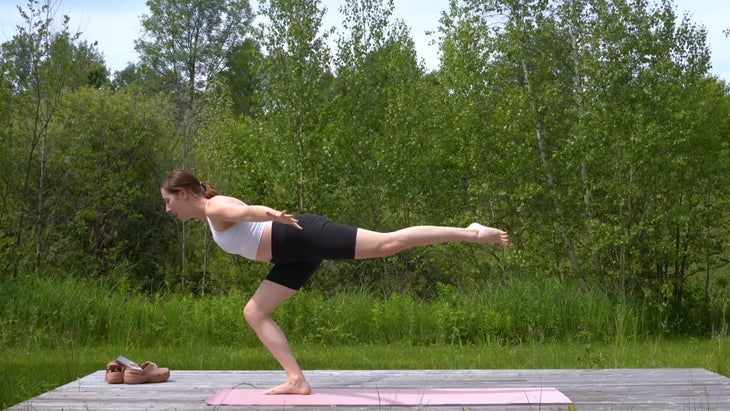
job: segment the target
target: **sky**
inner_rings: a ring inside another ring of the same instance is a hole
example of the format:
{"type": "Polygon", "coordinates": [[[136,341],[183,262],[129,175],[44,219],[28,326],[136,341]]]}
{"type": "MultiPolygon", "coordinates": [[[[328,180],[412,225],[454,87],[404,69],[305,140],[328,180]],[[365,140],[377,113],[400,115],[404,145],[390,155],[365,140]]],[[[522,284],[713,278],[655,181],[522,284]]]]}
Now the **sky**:
{"type": "MultiPolygon", "coordinates": [[[[140,16],[149,12],[145,0],[54,0],[52,4],[57,20],[61,20],[63,15],[67,15],[71,18],[69,25],[71,32],[82,32],[82,37],[90,42],[97,41],[99,50],[103,53],[107,65],[113,72],[121,70],[130,62],[138,62],[138,57],[133,42],[140,37],[140,16]]],[[[723,30],[730,29],[730,1],[722,0],[673,0],[678,15],[688,14],[692,21],[705,27],[707,31],[707,43],[711,50],[712,74],[730,82],[730,39],[723,34],[723,30]]],[[[449,0],[395,0],[394,17],[403,20],[411,30],[411,36],[415,42],[418,58],[422,59],[428,71],[438,68],[438,46],[431,43],[435,40],[434,36],[429,36],[424,32],[437,29],[442,11],[447,9],[449,0]]],[[[18,4],[26,10],[27,0],[0,0],[0,42],[7,42],[15,34],[17,25],[23,22],[17,9],[18,4]]],[[[324,27],[340,27],[341,23],[338,10],[341,0],[321,0],[320,4],[328,9],[323,22],[324,27]]],[[[251,5],[257,4],[252,0],[251,5]]]]}

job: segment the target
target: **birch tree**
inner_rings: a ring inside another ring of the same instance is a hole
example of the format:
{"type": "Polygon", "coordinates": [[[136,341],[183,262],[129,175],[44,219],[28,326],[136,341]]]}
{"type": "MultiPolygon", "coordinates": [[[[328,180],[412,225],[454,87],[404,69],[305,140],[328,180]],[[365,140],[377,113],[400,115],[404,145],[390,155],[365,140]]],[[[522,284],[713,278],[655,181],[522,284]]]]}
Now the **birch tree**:
{"type": "Polygon", "coordinates": [[[309,189],[318,185],[313,178],[316,168],[321,166],[316,160],[312,161],[314,151],[318,149],[317,141],[321,138],[321,129],[325,126],[321,121],[326,101],[327,91],[331,89],[330,53],[326,42],[330,32],[322,27],[323,10],[317,0],[271,0],[262,3],[261,14],[268,20],[261,28],[262,45],[266,56],[263,72],[261,102],[264,112],[263,120],[270,128],[270,137],[276,142],[277,152],[271,154],[279,159],[281,168],[273,171],[285,180],[280,187],[289,187],[289,192],[293,193],[292,206],[299,210],[310,208],[309,189]]]}

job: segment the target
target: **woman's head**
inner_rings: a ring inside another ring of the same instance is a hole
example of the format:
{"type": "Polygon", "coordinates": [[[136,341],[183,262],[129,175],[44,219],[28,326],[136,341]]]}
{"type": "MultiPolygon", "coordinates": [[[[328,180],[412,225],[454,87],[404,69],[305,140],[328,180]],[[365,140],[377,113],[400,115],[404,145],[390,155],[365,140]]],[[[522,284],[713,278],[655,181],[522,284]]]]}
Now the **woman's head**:
{"type": "Polygon", "coordinates": [[[202,182],[191,173],[185,170],[176,170],[169,174],[163,182],[161,186],[161,194],[166,206],[166,211],[177,216],[180,220],[185,221],[191,218],[200,218],[199,199],[204,198],[211,198],[219,194],[211,185],[202,182]]]}
{"type": "Polygon", "coordinates": [[[180,169],[174,171],[168,175],[160,187],[165,191],[171,194],[176,195],[184,191],[188,194],[197,197],[211,198],[219,194],[214,187],[207,183],[200,181],[197,177],[187,170],[180,169]]]}

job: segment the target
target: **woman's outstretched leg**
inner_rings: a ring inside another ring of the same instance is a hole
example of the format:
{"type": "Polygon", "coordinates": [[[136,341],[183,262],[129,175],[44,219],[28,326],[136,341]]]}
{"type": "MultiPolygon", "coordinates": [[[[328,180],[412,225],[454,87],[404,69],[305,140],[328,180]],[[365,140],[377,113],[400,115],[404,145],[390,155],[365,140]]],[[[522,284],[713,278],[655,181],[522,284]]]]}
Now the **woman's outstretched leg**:
{"type": "Polygon", "coordinates": [[[244,309],[244,317],[262,342],[280,364],[287,375],[287,381],[279,386],[270,389],[264,394],[300,394],[307,395],[311,393],[311,389],[298,364],[291,350],[285,335],[278,325],[273,321],[272,314],[277,307],[296,293],[296,291],[268,280],[264,280],[244,309]]]}
{"type": "Polygon", "coordinates": [[[396,254],[404,250],[416,247],[455,241],[478,243],[493,243],[500,244],[505,247],[510,247],[509,237],[507,233],[498,229],[484,226],[478,223],[474,223],[465,228],[437,226],[415,226],[388,233],[382,233],[358,228],[356,242],[355,259],[364,259],[382,257],[396,254]]]}

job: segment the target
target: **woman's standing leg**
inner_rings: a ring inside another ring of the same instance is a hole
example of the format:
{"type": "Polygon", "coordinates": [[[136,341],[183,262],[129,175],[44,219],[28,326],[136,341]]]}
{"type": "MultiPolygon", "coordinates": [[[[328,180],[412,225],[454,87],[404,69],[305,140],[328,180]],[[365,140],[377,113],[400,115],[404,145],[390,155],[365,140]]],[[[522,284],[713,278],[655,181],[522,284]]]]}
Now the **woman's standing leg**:
{"type": "Polygon", "coordinates": [[[310,394],[311,390],[310,386],[303,374],[291,350],[285,335],[278,325],[273,321],[272,314],[277,307],[296,293],[296,290],[283,286],[268,280],[264,280],[259,287],[244,309],[244,316],[261,341],[280,364],[288,376],[286,382],[265,392],[267,394],[310,394]]]}
{"type": "Polygon", "coordinates": [[[355,259],[363,259],[389,256],[414,247],[436,244],[455,241],[478,243],[496,243],[506,247],[510,246],[509,235],[505,232],[495,228],[487,227],[477,223],[474,223],[465,228],[437,226],[415,226],[388,233],[383,233],[362,229],[358,229],[357,233],[355,251],[355,259]]]}

